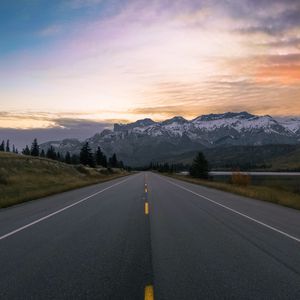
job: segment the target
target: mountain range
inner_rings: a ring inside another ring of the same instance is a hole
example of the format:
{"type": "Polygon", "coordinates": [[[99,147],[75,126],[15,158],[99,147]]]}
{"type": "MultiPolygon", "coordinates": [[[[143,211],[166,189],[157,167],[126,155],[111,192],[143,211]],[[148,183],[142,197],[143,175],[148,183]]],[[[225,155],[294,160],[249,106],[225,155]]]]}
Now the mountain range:
{"type": "Polygon", "coordinates": [[[127,124],[115,124],[112,130],[106,129],[83,141],[75,139],[67,139],[60,141],[51,141],[41,145],[41,149],[46,149],[51,145],[57,150],[65,154],[68,150],[72,153],[78,153],[84,142],[88,141],[92,149],[96,149],[99,145],[108,156],[114,153],[128,165],[136,166],[145,165],[151,162],[178,161],[178,157],[188,157],[188,153],[193,153],[199,150],[206,152],[219,150],[230,147],[243,147],[252,146],[256,147],[268,145],[295,145],[300,144],[300,118],[283,118],[277,119],[269,115],[259,116],[244,112],[235,113],[231,112],[220,114],[213,114],[203,115],[191,120],[187,120],[182,117],[178,116],[160,122],[156,122],[148,118],[127,124]]]}

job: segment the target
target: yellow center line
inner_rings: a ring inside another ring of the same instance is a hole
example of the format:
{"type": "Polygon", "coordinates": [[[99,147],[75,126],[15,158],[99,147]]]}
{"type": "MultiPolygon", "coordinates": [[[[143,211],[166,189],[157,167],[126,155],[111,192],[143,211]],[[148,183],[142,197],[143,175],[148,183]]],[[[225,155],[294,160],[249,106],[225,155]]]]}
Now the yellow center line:
{"type": "Polygon", "coordinates": [[[145,214],[148,215],[149,213],[149,203],[147,202],[145,202],[145,214]]]}
{"type": "Polygon", "coordinates": [[[147,285],[145,288],[145,295],[144,300],[154,300],[154,290],[152,285],[147,285]]]}

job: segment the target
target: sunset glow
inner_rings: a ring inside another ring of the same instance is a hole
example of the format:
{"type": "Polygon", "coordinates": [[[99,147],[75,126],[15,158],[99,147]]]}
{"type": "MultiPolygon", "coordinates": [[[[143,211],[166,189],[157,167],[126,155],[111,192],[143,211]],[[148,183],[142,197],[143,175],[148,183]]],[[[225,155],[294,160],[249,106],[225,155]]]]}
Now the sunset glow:
{"type": "Polygon", "coordinates": [[[114,1],[102,0],[26,1],[21,5],[18,1],[5,1],[1,1],[0,83],[1,114],[0,127],[23,128],[58,126],[56,120],[60,118],[76,118],[106,122],[119,121],[125,122],[147,117],[158,120],[176,115],[192,118],[202,114],[229,111],[246,111],[259,114],[286,115],[300,115],[300,2],[292,0],[194,1],[190,0],[114,1]]]}

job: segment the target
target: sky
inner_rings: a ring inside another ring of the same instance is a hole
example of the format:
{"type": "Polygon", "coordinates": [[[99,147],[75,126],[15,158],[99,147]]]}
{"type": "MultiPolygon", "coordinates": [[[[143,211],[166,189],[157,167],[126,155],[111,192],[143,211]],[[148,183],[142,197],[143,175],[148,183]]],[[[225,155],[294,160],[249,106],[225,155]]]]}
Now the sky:
{"type": "Polygon", "coordinates": [[[0,136],[3,130],[30,130],[45,129],[53,135],[64,132],[63,136],[82,136],[88,132],[103,129],[115,122],[128,122],[147,117],[158,120],[180,115],[190,119],[206,113],[219,113],[227,111],[247,111],[254,114],[280,116],[300,116],[300,0],[79,0],[0,0],[0,136]]]}

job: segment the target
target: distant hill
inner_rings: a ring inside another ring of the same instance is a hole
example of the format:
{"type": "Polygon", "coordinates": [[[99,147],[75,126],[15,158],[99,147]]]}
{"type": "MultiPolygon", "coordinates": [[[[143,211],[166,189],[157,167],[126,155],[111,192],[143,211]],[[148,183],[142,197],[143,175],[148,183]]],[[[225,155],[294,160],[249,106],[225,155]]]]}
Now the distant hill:
{"type": "MultiPolygon", "coordinates": [[[[247,170],[257,170],[261,169],[276,170],[300,170],[300,145],[266,145],[262,146],[234,146],[210,148],[202,149],[211,166],[214,170],[232,170],[236,169],[247,170]]],[[[190,151],[165,160],[165,162],[174,163],[190,164],[198,151],[190,151]]]]}
{"type": "MultiPolygon", "coordinates": [[[[127,165],[136,166],[146,165],[152,161],[176,160],[181,157],[186,157],[190,153],[200,150],[206,152],[213,162],[218,161],[222,162],[230,160],[236,161],[239,156],[234,153],[239,153],[245,161],[248,154],[251,163],[261,160],[264,164],[266,159],[259,159],[260,153],[251,147],[274,145],[296,145],[300,143],[300,119],[276,119],[270,116],[257,116],[245,112],[235,113],[229,112],[222,114],[212,114],[200,116],[190,121],[179,116],[160,122],[156,122],[148,118],[127,124],[115,124],[113,130],[105,130],[87,139],[91,147],[95,150],[99,145],[108,156],[115,152],[127,165]]],[[[75,139],[60,141],[54,141],[43,144],[42,148],[46,149],[52,145],[57,150],[63,153],[67,151],[79,153],[82,143],[75,139]]],[[[264,148],[264,153],[277,155],[277,149],[289,150],[290,148],[272,146],[264,148]]]]}
{"type": "Polygon", "coordinates": [[[291,170],[300,171],[300,148],[297,149],[291,152],[286,155],[282,155],[272,160],[272,168],[275,170],[291,170]]]}

